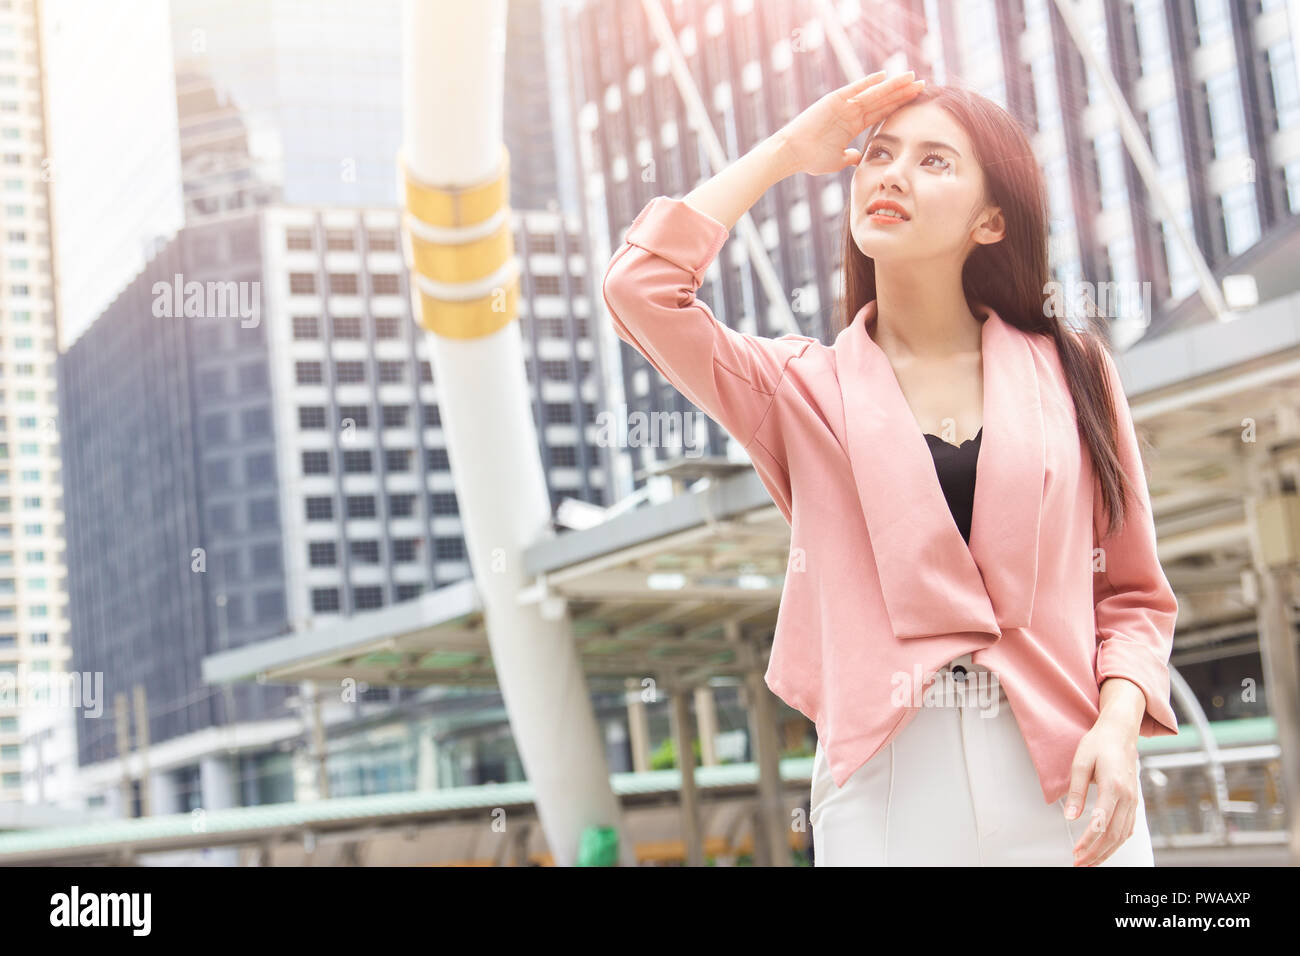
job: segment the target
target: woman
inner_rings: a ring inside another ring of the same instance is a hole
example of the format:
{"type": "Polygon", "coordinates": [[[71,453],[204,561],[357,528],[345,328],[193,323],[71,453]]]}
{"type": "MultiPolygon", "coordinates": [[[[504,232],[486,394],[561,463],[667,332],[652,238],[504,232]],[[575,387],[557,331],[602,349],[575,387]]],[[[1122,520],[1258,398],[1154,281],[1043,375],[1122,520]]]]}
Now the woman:
{"type": "Polygon", "coordinates": [[[617,333],[742,443],[792,529],[792,555],[766,679],[773,692],[814,721],[818,732],[810,812],[817,865],[1154,865],[1136,759],[1138,737],[1176,734],[1167,667],[1178,605],[1155,556],[1154,528],[1136,436],[1116,370],[1095,328],[1076,333],[1057,316],[1047,265],[1044,187],[1028,141],[1013,117],[977,93],[948,87],[926,89],[910,73],[887,80],[879,72],[828,94],[746,155],[678,200],[657,196],[637,217],[606,273],[603,290],[617,333]],[[693,295],[732,227],[768,188],[793,173],[830,174],[856,164],[845,220],[844,295],[834,347],[797,334],[768,340],[726,328],[693,295]],[[871,130],[863,151],[848,146],[864,129],[871,130]]]}

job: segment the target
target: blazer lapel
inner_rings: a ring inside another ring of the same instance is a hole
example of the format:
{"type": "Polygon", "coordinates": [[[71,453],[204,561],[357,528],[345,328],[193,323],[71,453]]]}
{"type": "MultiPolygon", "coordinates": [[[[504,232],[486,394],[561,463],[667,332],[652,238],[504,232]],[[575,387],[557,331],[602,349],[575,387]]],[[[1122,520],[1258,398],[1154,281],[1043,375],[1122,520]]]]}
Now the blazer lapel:
{"type": "Polygon", "coordinates": [[[980,306],[974,314],[985,315],[981,335],[984,375],[983,430],[977,463],[970,545],[962,539],[940,486],[931,453],[885,354],[866,331],[877,315],[874,299],[865,306],[835,340],[839,386],[844,401],[847,449],[887,609],[896,637],[908,639],[980,631],[1000,637],[1003,630],[1029,625],[1036,582],[1037,550],[1045,466],[1044,437],[1037,370],[1026,334],[1004,322],[990,307],[980,306]]]}

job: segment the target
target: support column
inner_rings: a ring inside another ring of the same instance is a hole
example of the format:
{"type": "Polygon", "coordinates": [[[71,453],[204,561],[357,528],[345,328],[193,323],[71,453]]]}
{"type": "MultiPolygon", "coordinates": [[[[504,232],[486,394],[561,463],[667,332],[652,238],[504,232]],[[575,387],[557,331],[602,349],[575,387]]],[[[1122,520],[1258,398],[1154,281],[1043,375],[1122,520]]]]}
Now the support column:
{"type": "Polygon", "coordinates": [[[673,721],[681,781],[680,811],[683,837],[686,849],[686,866],[704,866],[703,840],[699,814],[699,801],[695,778],[695,762],[693,750],[693,732],[688,689],[675,683],[671,689],[673,721]]]}
{"type": "Polygon", "coordinates": [[[651,767],[650,758],[648,717],[642,697],[642,688],[638,678],[628,678],[626,682],[626,694],[632,765],[633,771],[638,773],[647,772],[651,767]]]}
{"type": "Polygon", "coordinates": [[[789,819],[786,814],[780,770],[780,749],[776,731],[776,699],[767,687],[764,676],[768,656],[755,640],[746,640],[737,621],[728,621],[724,626],[724,638],[736,648],[736,652],[746,664],[744,698],[748,713],[751,748],[758,771],[758,802],[754,835],[756,859],[763,859],[769,866],[790,866],[791,858],[788,849],[789,819]]]}
{"type": "Polygon", "coordinates": [[[694,690],[694,706],[701,748],[700,762],[704,766],[716,766],[718,762],[716,744],[716,736],[718,727],[715,698],[712,687],[702,684],[694,690]]]}
{"type": "Polygon", "coordinates": [[[1257,615],[1259,642],[1269,711],[1276,722],[1282,767],[1282,787],[1289,827],[1288,843],[1292,864],[1300,864],[1300,682],[1300,664],[1297,660],[1296,633],[1289,614],[1290,580],[1300,562],[1300,497],[1293,491],[1284,491],[1267,449],[1255,447],[1245,460],[1249,492],[1245,500],[1257,592],[1257,615]]]}
{"type": "MultiPolygon", "coordinates": [[[[200,781],[200,807],[207,813],[239,806],[239,784],[237,770],[237,757],[221,753],[202,756],[199,761],[200,781]]],[[[239,861],[239,848],[222,848],[205,848],[201,854],[206,865],[219,866],[237,866],[239,861]]]]}
{"type": "Polygon", "coordinates": [[[438,789],[438,771],[437,746],[432,726],[422,728],[418,731],[417,744],[417,789],[421,791],[430,791],[438,789]]]}

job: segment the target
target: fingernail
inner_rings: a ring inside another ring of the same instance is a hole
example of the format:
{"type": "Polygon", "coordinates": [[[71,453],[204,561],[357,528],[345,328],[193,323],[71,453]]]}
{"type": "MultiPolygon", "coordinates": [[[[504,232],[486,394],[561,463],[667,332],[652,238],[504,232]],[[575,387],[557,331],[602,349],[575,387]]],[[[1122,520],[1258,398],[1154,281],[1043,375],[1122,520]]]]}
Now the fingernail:
{"type": "Polygon", "coordinates": [[[1074,804],[1069,804],[1066,809],[1065,814],[1066,818],[1072,820],[1078,816],[1078,807],[1074,804]]]}

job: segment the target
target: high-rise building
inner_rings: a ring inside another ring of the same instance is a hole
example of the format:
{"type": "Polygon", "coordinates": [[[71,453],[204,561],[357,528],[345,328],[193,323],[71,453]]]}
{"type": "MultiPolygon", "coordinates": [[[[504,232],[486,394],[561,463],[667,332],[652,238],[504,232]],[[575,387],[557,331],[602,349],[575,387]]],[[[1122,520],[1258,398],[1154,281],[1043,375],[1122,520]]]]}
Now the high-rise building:
{"type": "MultiPolygon", "coordinates": [[[[148,700],[148,740],[174,757],[151,757],[151,769],[182,779],[189,765],[228,758],[227,772],[196,777],[218,787],[241,779],[236,758],[211,754],[206,728],[290,718],[287,687],[239,685],[230,696],[201,682],[200,661],[209,654],[294,631],[320,629],[342,616],[385,607],[470,575],[428,350],[413,320],[395,208],[311,207],[277,204],[185,227],[60,360],[61,418],[68,440],[66,471],[69,575],[77,670],[104,672],[108,699],[142,685],[148,700]]],[[[566,495],[602,504],[606,498],[606,464],[595,456],[595,410],[600,404],[581,257],[573,253],[577,227],[555,213],[516,213],[514,242],[526,259],[520,323],[534,414],[554,506],[566,495]]],[[[81,721],[80,761],[110,781],[118,746],[113,719],[81,721]]],[[[268,744],[250,733],[252,754],[268,744]]]]}
{"type": "MultiPolygon", "coordinates": [[[[1122,344],[1185,322],[1205,320],[1192,261],[1155,204],[1119,136],[1117,116],[1051,0],[968,0],[825,5],[804,0],[782,4],[665,2],[660,5],[728,160],[737,159],[824,94],[852,80],[835,53],[822,17],[829,9],[865,71],[914,69],[919,77],[973,88],[1005,107],[1027,130],[1048,184],[1051,268],[1056,282],[1150,286],[1150,309],[1138,295],[1122,299],[1111,313],[1114,337],[1122,344]]],[[[1164,2],[1157,0],[1090,1],[1074,4],[1091,45],[1111,69],[1155,156],[1161,184],[1216,277],[1249,270],[1264,301],[1295,289],[1294,271],[1281,262],[1265,269],[1258,261],[1295,232],[1300,202],[1300,92],[1286,0],[1164,2]]],[[[589,0],[570,10],[584,212],[595,261],[605,262],[638,211],[655,195],[682,196],[715,171],[642,4],[589,0]]],[[[830,342],[851,169],[834,176],[793,176],[767,191],[750,211],[802,332],[830,342]]],[[[720,320],[741,331],[773,336],[768,297],[743,242],[725,246],[698,292],[720,320]]],[[[644,413],[690,411],[689,403],[628,346],[623,346],[621,384],[628,406],[644,413]]],[[[709,451],[722,455],[729,437],[709,422],[709,451]]]]}
{"type": "Polygon", "coordinates": [[[0,211],[4,245],[0,261],[0,803],[40,795],[55,802],[70,773],[71,712],[58,693],[57,680],[68,658],[60,483],[60,451],[55,384],[56,343],[58,331],[52,258],[39,10],[34,3],[18,0],[0,5],[0,164],[3,194],[0,211]]]}

